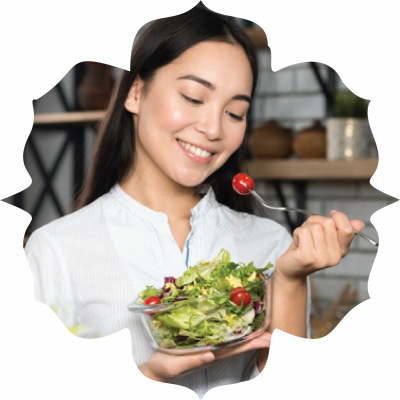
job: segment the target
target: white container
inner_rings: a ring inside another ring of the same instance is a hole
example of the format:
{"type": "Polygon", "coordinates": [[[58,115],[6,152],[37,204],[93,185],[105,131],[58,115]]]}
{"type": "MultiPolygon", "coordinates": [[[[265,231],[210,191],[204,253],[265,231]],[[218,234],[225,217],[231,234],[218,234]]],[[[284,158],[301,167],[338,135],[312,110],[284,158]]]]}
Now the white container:
{"type": "Polygon", "coordinates": [[[350,160],[369,157],[370,153],[369,144],[372,133],[367,119],[349,118],[329,118],[326,125],[327,129],[327,160],[345,159],[350,160]]]}

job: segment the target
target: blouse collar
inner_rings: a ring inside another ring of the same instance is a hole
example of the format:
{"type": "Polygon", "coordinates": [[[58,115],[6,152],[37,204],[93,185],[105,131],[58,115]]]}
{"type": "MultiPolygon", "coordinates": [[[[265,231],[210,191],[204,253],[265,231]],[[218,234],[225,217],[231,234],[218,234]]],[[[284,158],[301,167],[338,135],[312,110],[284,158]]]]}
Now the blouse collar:
{"type": "MultiPolygon", "coordinates": [[[[158,212],[142,204],[124,192],[118,183],[110,190],[110,195],[120,203],[124,209],[140,216],[154,219],[169,220],[166,214],[162,212],[158,212]]],[[[211,186],[207,185],[208,186],[203,186],[198,189],[198,194],[203,196],[199,202],[191,209],[191,215],[196,217],[207,213],[211,209],[217,206],[218,204],[211,186]]]]}

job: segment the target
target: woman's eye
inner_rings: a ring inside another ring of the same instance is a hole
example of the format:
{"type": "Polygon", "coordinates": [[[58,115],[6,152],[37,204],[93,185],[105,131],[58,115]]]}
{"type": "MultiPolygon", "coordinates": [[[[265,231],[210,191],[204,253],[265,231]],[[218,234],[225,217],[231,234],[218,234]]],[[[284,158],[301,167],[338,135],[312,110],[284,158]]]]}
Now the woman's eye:
{"type": "Polygon", "coordinates": [[[191,98],[181,93],[181,96],[187,101],[191,103],[196,105],[203,104],[203,102],[199,100],[191,98]]]}
{"type": "Polygon", "coordinates": [[[244,120],[244,117],[239,116],[235,114],[231,113],[228,111],[226,111],[227,115],[229,116],[236,121],[240,122],[244,120]]]}

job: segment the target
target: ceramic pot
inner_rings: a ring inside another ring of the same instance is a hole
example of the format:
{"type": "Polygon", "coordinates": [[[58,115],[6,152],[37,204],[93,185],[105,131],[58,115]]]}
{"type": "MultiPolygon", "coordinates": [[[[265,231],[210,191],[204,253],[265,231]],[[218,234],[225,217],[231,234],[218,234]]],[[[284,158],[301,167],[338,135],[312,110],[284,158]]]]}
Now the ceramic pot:
{"type": "Polygon", "coordinates": [[[77,89],[77,100],[79,107],[83,110],[95,110],[104,109],[110,96],[113,85],[112,66],[94,62],[85,62],[84,65],[86,70],[81,82],[77,89]]]}
{"type": "Polygon", "coordinates": [[[369,144],[372,133],[367,119],[349,118],[329,118],[327,121],[327,156],[328,160],[343,159],[349,160],[369,157],[369,144]]]}
{"type": "Polygon", "coordinates": [[[296,155],[301,158],[326,158],[326,130],[321,124],[320,120],[315,120],[313,125],[302,130],[298,132],[293,142],[293,150],[296,155]]]}
{"type": "Polygon", "coordinates": [[[292,130],[279,125],[276,120],[271,120],[266,123],[258,127],[254,128],[250,136],[249,137],[248,144],[250,152],[254,157],[263,159],[264,158],[286,158],[291,154],[292,140],[292,130]]]}

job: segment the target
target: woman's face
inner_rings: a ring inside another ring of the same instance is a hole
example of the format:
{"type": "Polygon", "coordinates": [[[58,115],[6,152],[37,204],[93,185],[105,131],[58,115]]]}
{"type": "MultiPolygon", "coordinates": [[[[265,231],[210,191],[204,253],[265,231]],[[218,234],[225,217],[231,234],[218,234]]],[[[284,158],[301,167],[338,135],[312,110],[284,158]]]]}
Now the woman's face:
{"type": "Polygon", "coordinates": [[[142,80],[137,81],[133,86],[126,100],[125,107],[134,114],[136,137],[136,159],[135,170],[145,171],[154,177],[169,178],[179,184],[188,187],[193,187],[201,183],[216,170],[220,168],[239,147],[243,140],[246,126],[246,115],[248,111],[253,79],[251,67],[244,50],[240,46],[218,42],[202,42],[191,48],[171,63],[159,69],[144,93],[142,80]]]}

